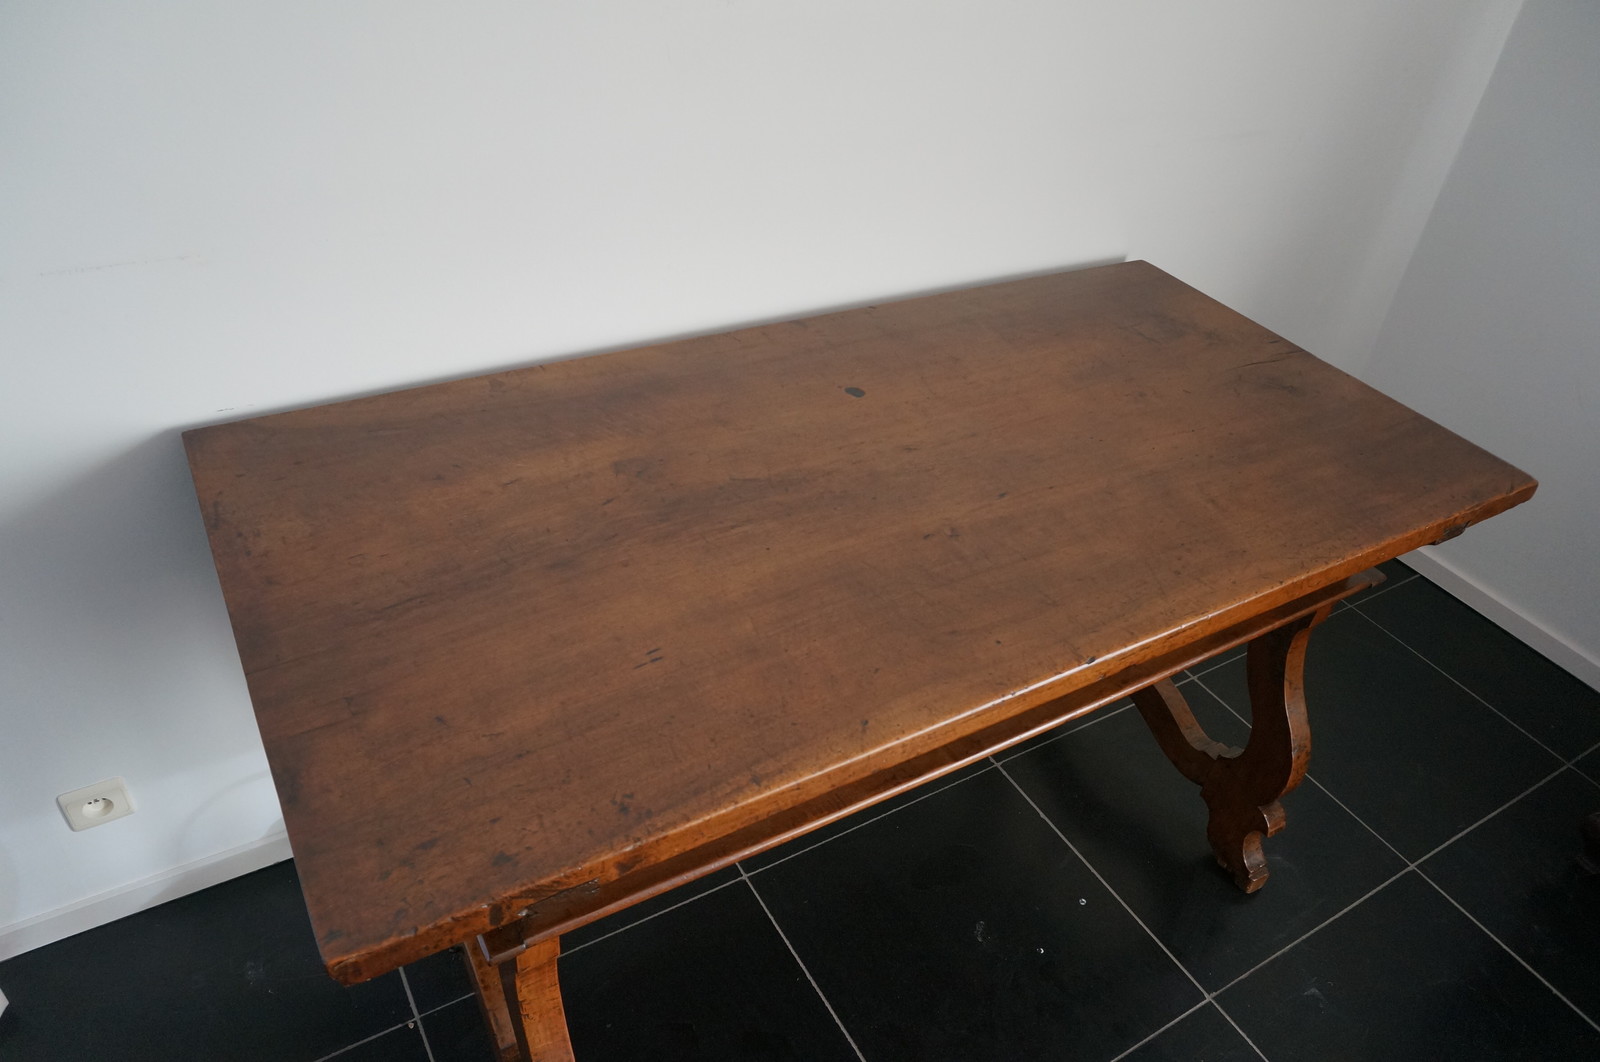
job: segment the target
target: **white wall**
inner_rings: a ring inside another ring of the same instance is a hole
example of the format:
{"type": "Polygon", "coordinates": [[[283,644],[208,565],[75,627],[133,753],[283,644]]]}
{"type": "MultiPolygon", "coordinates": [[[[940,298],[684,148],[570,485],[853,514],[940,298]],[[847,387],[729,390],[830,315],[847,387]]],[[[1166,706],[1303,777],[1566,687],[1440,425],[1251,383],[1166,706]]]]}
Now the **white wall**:
{"type": "Polygon", "coordinates": [[[1542,481],[1534,501],[1430,552],[1434,563],[1425,572],[1489,613],[1585,680],[1600,689],[1600,410],[1600,7],[1591,0],[1529,0],[1514,28],[1363,374],[1371,383],[1528,470],[1542,481]]]}
{"type": "Polygon", "coordinates": [[[0,8],[0,722],[0,955],[282,855],[281,828],[183,465],[179,428],[392,386],[900,294],[1126,256],[1147,258],[1336,362],[1362,363],[1519,3],[1515,0],[1217,0],[807,0],[593,0],[583,3],[17,1],[0,8]],[[111,775],[124,775],[140,805],[136,815],[75,835],[57,817],[54,796],[111,775]]]}

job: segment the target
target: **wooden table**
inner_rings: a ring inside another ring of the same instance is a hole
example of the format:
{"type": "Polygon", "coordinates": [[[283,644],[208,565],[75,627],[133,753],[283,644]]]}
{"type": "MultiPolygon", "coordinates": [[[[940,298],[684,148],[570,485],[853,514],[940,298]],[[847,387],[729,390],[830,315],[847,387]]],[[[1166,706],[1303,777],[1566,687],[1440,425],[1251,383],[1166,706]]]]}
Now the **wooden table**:
{"type": "Polygon", "coordinates": [[[1220,863],[1249,891],[1266,879],[1260,840],[1283,825],[1278,798],[1300,780],[1309,748],[1300,678],[1307,633],[1341,598],[1381,578],[1368,568],[1528,499],[1530,477],[1143,262],[1045,276],[462,380],[190,431],[184,439],[316,936],[332,977],[357,982],[463,942],[506,1057],[570,1058],[555,969],[560,934],[1128,695],[1211,809],[1209,837],[1220,863]],[[1208,740],[1167,678],[1189,664],[1246,641],[1255,729],[1243,753],[1208,740]]]}

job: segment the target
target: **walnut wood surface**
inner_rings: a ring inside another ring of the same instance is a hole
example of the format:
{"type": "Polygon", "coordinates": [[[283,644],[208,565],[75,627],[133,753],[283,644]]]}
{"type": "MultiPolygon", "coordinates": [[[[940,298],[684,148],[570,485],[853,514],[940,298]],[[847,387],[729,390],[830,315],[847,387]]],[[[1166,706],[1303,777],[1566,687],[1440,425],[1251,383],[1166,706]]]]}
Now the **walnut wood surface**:
{"type": "Polygon", "coordinates": [[[196,486],[319,944],[334,976],[357,981],[515,919],[528,905],[573,886],[635,874],[1208,636],[1527,499],[1536,485],[1524,474],[1143,262],[1047,276],[463,380],[187,432],[196,486]]]}

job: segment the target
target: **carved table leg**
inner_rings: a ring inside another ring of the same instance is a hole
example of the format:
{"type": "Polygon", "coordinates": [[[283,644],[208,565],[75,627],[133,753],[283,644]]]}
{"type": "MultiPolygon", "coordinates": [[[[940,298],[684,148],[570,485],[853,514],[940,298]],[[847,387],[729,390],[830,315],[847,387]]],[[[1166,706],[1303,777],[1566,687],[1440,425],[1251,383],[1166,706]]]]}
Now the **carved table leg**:
{"type": "Polygon", "coordinates": [[[1311,751],[1303,688],[1304,653],[1310,630],[1331,612],[1332,603],[1253,639],[1248,646],[1247,668],[1253,728],[1246,749],[1238,750],[1213,741],[1204,732],[1176,687],[1166,679],[1131,695],[1162,750],[1183,775],[1199,785],[1210,814],[1207,835],[1217,861],[1246,893],[1260,889],[1268,875],[1261,845],[1263,837],[1278,833],[1285,821],[1279,799],[1300,784],[1311,751]]]}
{"type": "Polygon", "coordinates": [[[496,965],[488,962],[478,941],[467,942],[466,949],[479,1000],[503,1062],[573,1062],[557,974],[560,938],[551,938],[531,944],[518,955],[496,965]]]}

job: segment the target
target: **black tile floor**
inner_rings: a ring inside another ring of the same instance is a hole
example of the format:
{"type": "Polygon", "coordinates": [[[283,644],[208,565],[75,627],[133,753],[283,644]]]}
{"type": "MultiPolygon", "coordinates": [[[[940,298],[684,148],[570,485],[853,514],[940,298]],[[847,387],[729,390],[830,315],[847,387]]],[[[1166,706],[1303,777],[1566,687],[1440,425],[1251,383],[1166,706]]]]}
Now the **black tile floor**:
{"type": "MultiPolygon", "coordinates": [[[[566,937],[560,971],[578,1060],[867,1060],[1355,1060],[1600,1058],[1600,882],[1575,868],[1581,818],[1600,807],[1600,696],[1397,562],[1388,583],[1338,610],[1312,637],[1307,676],[1315,742],[1310,777],[1285,803],[1289,826],[1266,844],[1272,877],[1255,897],[1241,895],[1211,863],[1199,795],[1164,761],[1136,713],[1118,705],[943,780],[566,937]]],[[[1,963],[0,985],[13,1003],[0,1020],[0,1058],[8,1062],[89,1059],[266,1059],[290,1062],[488,1062],[492,1054],[459,956],[451,952],[350,989],[322,975],[290,863],[284,863],[1,963]]],[[[1182,688],[1216,739],[1244,743],[1243,661],[1235,652],[1183,676],[1182,688]]]]}

